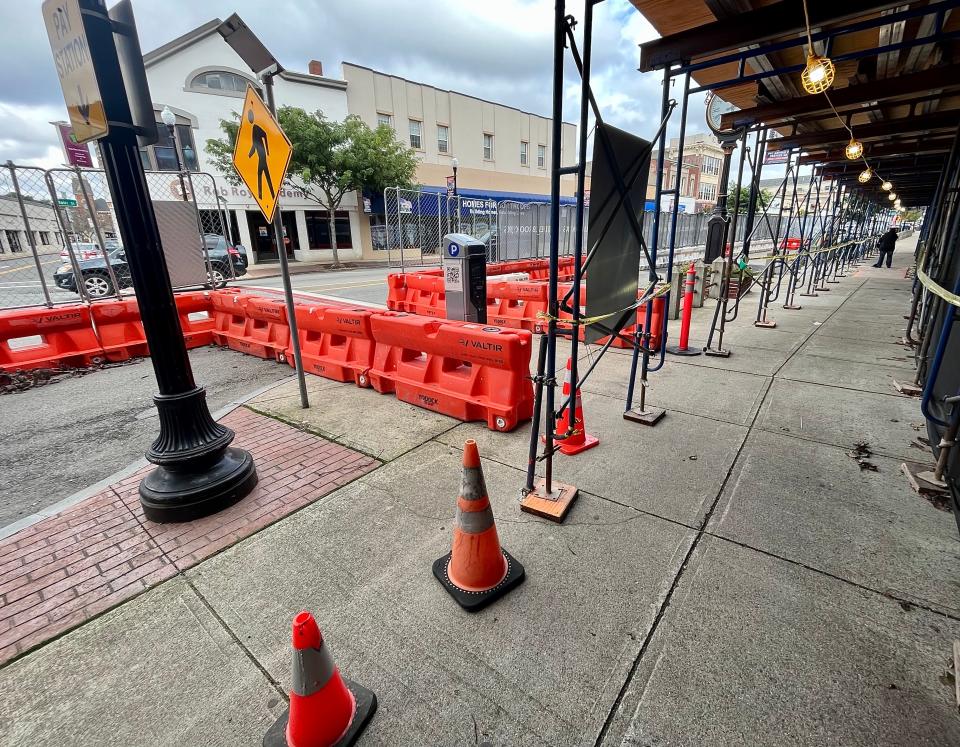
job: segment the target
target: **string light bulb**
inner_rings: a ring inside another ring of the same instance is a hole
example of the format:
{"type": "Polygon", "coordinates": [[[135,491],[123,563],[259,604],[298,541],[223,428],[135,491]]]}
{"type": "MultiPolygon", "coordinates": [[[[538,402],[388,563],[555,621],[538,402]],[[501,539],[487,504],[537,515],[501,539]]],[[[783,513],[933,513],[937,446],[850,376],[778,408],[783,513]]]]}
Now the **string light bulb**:
{"type": "Polygon", "coordinates": [[[810,94],[822,93],[830,88],[834,81],[836,72],[834,63],[827,57],[817,55],[810,51],[807,57],[807,62],[801,76],[802,85],[805,91],[810,94]]]}
{"type": "Polygon", "coordinates": [[[888,200],[892,201],[896,201],[897,197],[896,193],[892,192],[891,191],[888,195],[888,200]]]}
{"type": "Polygon", "coordinates": [[[881,186],[884,191],[891,191],[893,187],[892,183],[889,181],[884,181],[881,186]]]}
{"type": "Polygon", "coordinates": [[[863,154],[863,144],[851,135],[851,139],[845,148],[845,155],[848,160],[858,160],[863,154]]]}
{"type": "Polygon", "coordinates": [[[868,183],[872,177],[873,173],[871,168],[867,167],[858,176],[858,181],[863,184],[868,183]]]}
{"type": "Polygon", "coordinates": [[[807,56],[806,65],[801,76],[802,87],[809,94],[823,93],[831,87],[834,81],[836,70],[833,62],[827,56],[820,56],[815,53],[813,44],[808,10],[807,5],[807,0],[803,0],[803,5],[807,42],[807,56]]]}

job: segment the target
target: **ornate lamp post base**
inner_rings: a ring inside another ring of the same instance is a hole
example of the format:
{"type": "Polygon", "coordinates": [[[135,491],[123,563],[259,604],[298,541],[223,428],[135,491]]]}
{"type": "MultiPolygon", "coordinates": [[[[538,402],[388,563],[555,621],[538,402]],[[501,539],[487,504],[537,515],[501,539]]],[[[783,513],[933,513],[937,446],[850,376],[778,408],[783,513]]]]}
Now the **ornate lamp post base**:
{"type": "Polygon", "coordinates": [[[160,523],[180,522],[194,520],[217,512],[234,504],[251,492],[258,482],[258,477],[252,456],[246,451],[236,448],[227,448],[214,464],[206,466],[201,472],[185,471],[168,467],[159,467],[145,477],[140,486],[140,498],[144,513],[149,520],[160,523]]]}
{"type": "Polygon", "coordinates": [[[251,492],[259,480],[252,456],[240,448],[228,448],[235,435],[233,431],[213,420],[206,405],[204,388],[196,387],[182,394],[154,396],[160,419],[160,434],[146,454],[148,460],[159,466],[145,477],[140,486],[140,497],[145,516],[152,521],[163,523],[189,521],[215,513],[235,503],[251,492]]]}

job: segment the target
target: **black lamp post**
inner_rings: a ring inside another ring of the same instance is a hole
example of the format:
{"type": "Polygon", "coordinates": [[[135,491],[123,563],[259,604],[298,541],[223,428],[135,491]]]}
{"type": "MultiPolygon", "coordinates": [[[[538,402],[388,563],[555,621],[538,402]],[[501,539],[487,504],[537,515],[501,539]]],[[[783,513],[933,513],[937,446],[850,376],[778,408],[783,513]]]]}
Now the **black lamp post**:
{"type": "Polygon", "coordinates": [[[126,46],[137,37],[129,3],[119,3],[108,16],[104,0],[80,0],[90,51],[110,127],[109,134],[100,141],[103,163],[123,242],[159,390],[154,399],[159,415],[160,433],[145,454],[148,460],[158,466],[141,481],[139,494],[146,518],[159,522],[187,521],[212,514],[240,500],[254,488],[258,478],[252,455],[241,449],[228,447],[236,434],[215,421],[209,412],[203,387],[196,386],[187,354],[157,224],[139,152],[138,132],[144,133],[144,123],[136,125],[131,101],[150,102],[139,44],[123,58],[128,72],[137,65],[145,83],[126,90],[114,29],[122,28],[126,46]]]}
{"type": "Polygon", "coordinates": [[[175,161],[180,183],[182,199],[188,201],[186,186],[183,176],[183,166],[180,153],[179,144],[177,139],[175,126],[176,122],[176,116],[168,106],[165,106],[160,115],[163,123],[167,128],[175,156],[175,161]]]}
{"type": "Polygon", "coordinates": [[[458,159],[454,157],[451,162],[452,167],[453,171],[453,194],[455,197],[458,195],[457,186],[457,174],[459,163],[458,159]]]}

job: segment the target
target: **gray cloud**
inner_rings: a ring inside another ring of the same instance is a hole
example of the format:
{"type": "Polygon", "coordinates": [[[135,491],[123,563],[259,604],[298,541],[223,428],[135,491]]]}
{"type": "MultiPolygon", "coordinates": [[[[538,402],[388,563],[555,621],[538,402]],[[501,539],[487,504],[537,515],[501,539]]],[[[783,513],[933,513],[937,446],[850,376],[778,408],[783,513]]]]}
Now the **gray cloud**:
{"type": "MultiPolygon", "coordinates": [[[[143,49],[148,51],[212,19],[238,12],[287,68],[305,71],[308,59],[321,59],[328,75],[339,75],[339,61],[350,61],[443,88],[448,88],[549,116],[551,107],[552,33],[553,2],[549,0],[488,0],[484,3],[420,0],[415,4],[389,4],[379,0],[332,2],[328,0],[272,0],[267,7],[261,0],[133,0],[143,49]]],[[[0,159],[41,159],[51,146],[56,147],[55,133],[47,121],[66,117],[40,13],[41,0],[20,0],[4,4],[4,22],[0,30],[6,73],[0,81],[0,159]]],[[[637,73],[638,43],[655,37],[655,32],[627,0],[610,0],[595,7],[593,84],[605,121],[649,139],[660,122],[660,75],[637,73]]],[[[579,106],[579,80],[571,58],[566,55],[564,120],[577,121],[579,106]]],[[[691,99],[687,132],[704,131],[702,97],[691,99]]],[[[679,113],[673,116],[667,134],[675,137],[679,130],[679,113]]],[[[582,17],[582,3],[569,2],[567,11],[582,17]]]]}

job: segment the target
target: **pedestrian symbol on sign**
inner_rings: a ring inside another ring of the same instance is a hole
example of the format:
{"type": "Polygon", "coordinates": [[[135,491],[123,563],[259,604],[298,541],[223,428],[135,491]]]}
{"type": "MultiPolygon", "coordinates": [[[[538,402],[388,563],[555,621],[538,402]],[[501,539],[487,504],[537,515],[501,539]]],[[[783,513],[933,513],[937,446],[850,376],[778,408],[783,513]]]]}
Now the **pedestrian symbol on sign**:
{"type": "Polygon", "coordinates": [[[271,197],[275,196],[274,189],[267,164],[267,160],[269,153],[269,144],[265,130],[255,123],[255,116],[252,107],[247,114],[248,122],[252,124],[252,142],[248,157],[257,156],[257,186],[258,198],[262,200],[262,183],[265,176],[271,197]]]}
{"type": "Polygon", "coordinates": [[[278,123],[252,86],[248,86],[243,108],[243,114],[237,133],[233,156],[233,165],[256,201],[267,221],[271,223],[278,202],[279,192],[292,155],[292,146],[278,123]]]}

